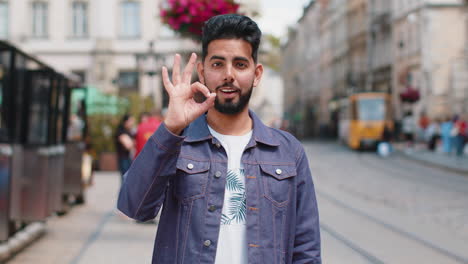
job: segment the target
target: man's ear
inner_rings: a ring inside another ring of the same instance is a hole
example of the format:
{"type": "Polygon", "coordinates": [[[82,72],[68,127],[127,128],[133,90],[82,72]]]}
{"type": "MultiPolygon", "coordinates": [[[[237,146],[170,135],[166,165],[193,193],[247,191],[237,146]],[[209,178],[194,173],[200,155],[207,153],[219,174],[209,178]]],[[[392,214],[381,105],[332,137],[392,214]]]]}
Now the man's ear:
{"type": "Polygon", "coordinates": [[[197,64],[197,72],[200,83],[205,84],[204,75],[204,68],[202,60],[201,62],[200,60],[197,64]]]}
{"type": "Polygon", "coordinates": [[[263,74],[264,69],[262,64],[258,63],[256,66],[255,71],[255,78],[253,84],[254,87],[258,86],[258,85],[260,82],[261,78],[263,74]]]}

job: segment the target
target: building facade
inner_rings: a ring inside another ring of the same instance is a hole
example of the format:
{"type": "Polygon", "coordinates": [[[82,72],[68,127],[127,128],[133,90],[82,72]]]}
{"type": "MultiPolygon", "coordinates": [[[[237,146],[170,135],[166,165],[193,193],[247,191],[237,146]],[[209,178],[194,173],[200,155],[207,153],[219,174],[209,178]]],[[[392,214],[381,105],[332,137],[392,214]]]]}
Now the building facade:
{"type": "Polygon", "coordinates": [[[392,94],[392,77],[393,73],[392,68],[393,61],[392,36],[392,1],[382,0],[372,0],[368,2],[368,16],[369,22],[368,35],[368,59],[369,67],[368,85],[370,85],[372,90],[380,92],[384,92],[392,94]]]}
{"type": "Polygon", "coordinates": [[[303,137],[317,134],[319,129],[319,125],[323,117],[321,107],[321,84],[318,82],[321,65],[321,51],[323,52],[321,39],[319,38],[321,27],[319,19],[320,5],[319,1],[311,1],[309,5],[305,7],[303,16],[300,19],[296,29],[289,32],[288,40],[287,44],[282,47],[282,51],[281,76],[282,74],[285,89],[284,98],[284,117],[289,123],[289,129],[299,137],[303,137]]]}
{"type": "Polygon", "coordinates": [[[412,112],[416,119],[425,112],[431,119],[448,117],[454,114],[468,114],[468,36],[468,1],[456,0],[352,0],[346,1],[318,0],[311,2],[299,21],[293,36],[289,38],[284,50],[285,57],[283,74],[285,83],[285,88],[290,94],[285,105],[286,109],[290,109],[289,115],[293,115],[299,98],[304,98],[303,89],[298,87],[302,80],[319,92],[319,126],[326,128],[328,135],[336,136],[341,99],[357,92],[385,92],[391,94],[393,119],[397,121],[401,120],[405,112],[412,112]],[[402,102],[400,95],[409,89],[419,90],[420,98],[416,103],[402,102]],[[307,54],[313,45],[300,45],[302,39],[307,39],[308,35],[314,35],[313,43],[320,43],[318,50],[314,50],[315,57],[297,56],[307,54]]]}
{"type": "Polygon", "coordinates": [[[419,117],[423,112],[434,118],[441,118],[448,117],[454,114],[462,114],[467,112],[466,102],[468,87],[468,82],[466,78],[468,71],[465,63],[466,49],[466,12],[463,8],[463,2],[455,0],[438,1],[420,0],[395,1],[393,6],[394,12],[393,22],[394,42],[394,66],[393,83],[395,88],[394,99],[396,103],[397,115],[401,117],[403,113],[409,111],[419,117]],[[421,98],[417,103],[410,105],[402,103],[397,97],[409,87],[419,90],[421,98]]]}
{"type": "Polygon", "coordinates": [[[349,47],[349,53],[348,53],[350,64],[348,75],[352,92],[357,92],[370,90],[370,88],[367,84],[367,73],[369,69],[367,46],[368,46],[368,5],[366,0],[351,0],[347,2],[347,27],[349,47]]]}
{"type": "MultiPolygon", "coordinates": [[[[167,102],[167,98],[164,94],[160,73],[160,68],[163,64],[171,66],[174,52],[180,53],[185,59],[191,51],[200,52],[200,45],[189,39],[181,38],[162,23],[159,14],[161,0],[26,0],[22,1],[12,0],[0,0],[0,38],[10,42],[54,67],[68,73],[72,73],[80,77],[84,83],[97,88],[104,93],[124,95],[135,92],[143,96],[151,96],[157,109],[161,109],[167,102]]],[[[259,12],[259,0],[242,0],[241,11],[251,15],[259,12]]]]}

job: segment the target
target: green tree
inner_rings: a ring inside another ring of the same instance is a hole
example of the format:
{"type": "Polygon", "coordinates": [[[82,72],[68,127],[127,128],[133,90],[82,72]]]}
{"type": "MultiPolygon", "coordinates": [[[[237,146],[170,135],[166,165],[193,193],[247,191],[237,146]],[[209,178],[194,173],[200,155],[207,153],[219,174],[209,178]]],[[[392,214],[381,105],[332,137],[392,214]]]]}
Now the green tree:
{"type": "Polygon", "coordinates": [[[267,43],[264,46],[262,58],[262,63],[269,67],[270,68],[278,72],[280,70],[281,56],[281,47],[280,38],[270,34],[266,34],[265,36],[264,34],[264,41],[267,43]]]}

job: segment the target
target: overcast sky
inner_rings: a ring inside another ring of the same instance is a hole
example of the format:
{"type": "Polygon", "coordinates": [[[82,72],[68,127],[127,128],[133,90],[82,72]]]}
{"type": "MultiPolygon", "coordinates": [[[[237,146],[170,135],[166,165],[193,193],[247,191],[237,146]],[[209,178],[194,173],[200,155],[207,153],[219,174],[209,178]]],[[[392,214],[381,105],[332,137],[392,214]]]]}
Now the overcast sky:
{"type": "Polygon", "coordinates": [[[257,18],[258,23],[263,33],[268,33],[273,34],[279,37],[286,36],[288,25],[292,25],[296,23],[298,19],[302,16],[303,8],[305,6],[311,1],[309,0],[261,0],[261,11],[260,18],[257,18]]]}

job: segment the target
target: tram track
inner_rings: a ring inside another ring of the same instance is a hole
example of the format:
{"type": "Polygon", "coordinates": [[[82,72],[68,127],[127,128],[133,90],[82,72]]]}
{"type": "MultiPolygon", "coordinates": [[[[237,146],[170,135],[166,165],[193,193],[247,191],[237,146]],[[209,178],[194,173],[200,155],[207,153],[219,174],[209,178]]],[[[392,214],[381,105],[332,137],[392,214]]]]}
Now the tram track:
{"type": "MultiPolygon", "coordinates": [[[[358,153],[335,144],[310,146],[305,149],[312,158],[318,153],[321,155],[311,159],[311,168],[315,173],[316,190],[321,214],[321,228],[326,238],[337,243],[336,248],[350,253],[363,261],[358,263],[428,263],[428,259],[435,263],[468,263],[468,258],[462,244],[464,240],[459,237],[455,241],[447,234],[422,218],[415,222],[412,215],[399,214],[400,205],[405,206],[404,198],[399,196],[395,203],[389,203],[394,195],[398,195],[398,186],[405,187],[402,191],[410,197],[412,202],[424,203],[423,198],[419,196],[421,192],[436,191],[442,197],[459,197],[458,202],[462,201],[467,194],[468,184],[465,177],[456,173],[437,168],[428,168],[418,163],[414,164],[399,156],[395,155],[385,159],[378,157],[373,153],[358,153]],[[389,185],[388,194],[382,196],[377,192],[387,190],[385,185],[389,185]],[[413,196],[409,194],[413,190],[418,192],[413,196]],[[403,256],[397,256],[403,252],[407,254],[403,256]],[[352,202],[353,198],[357,199],[356,204],[352,202]],[[428,255],[440,261],[433,260],[428,255]],[[370,202],[370,207],[365,207],[370,202]],[[392,212],[397,213],[394,217],[392,212]],[[389,206],[388,210],[384,209],[389,206]]],[[[439,201],[436,206],[443,206],[439,201]]],[[[424,208],[428,206],[425,202],[424,208]]]]}
{"type": "Polygon", "coordinates": [[[326,224],[324,223],[320,223],[320,227],[322,231],[324,231],[335,239],[349,248],[354,252],[368,261],[373,264],[384,264],[385,262],[377,257],[373,255],[369,252],[361,247],[356,243],[347,238],[326,224]]]}
{"type": "MultiPolygon", "coordinates": [[[[433,168],[429,169],[421,166],[415,167],[400,161],[394,159],[390,159],[380,160],[376,157],[360,155],[358,157],[360,164],[364,165],[368,168],[381,171],[384,170],[392,174],[392,177],[396,177],[408,181],[415,182],[419,184],[424,184],[430,186],[434,186],[448,190],[452,192],[456,192],[465,194],[468,193],[468,184],[452,184],[449,186],[446,181],[436,178],[440,178],[440,173],[450,173],[444,171],[440,169],[433,168]],[[427,170],[423,173],[427,176],[423,179],[416,175],[421,175],[421,169],[427,170]],[[389,162],[393,163],[392,166],[389,166],[389,162]],[[383,164],[384,161],[388,164],[383,164]]],[[[451,174],[459,175],[455,173],[451,173],[451,174]]]]}
{"type": "MultiPolygon", "coordinates": [[[[468,258],[459,255],[451,251],[421,237],[414,233],[406,231],[398,227],[380,219],[369,214],[342,201],[334,197],[330,194],[322,190],[316,189],[316,192],[319,197],[350,213],[363,218],[371,222],[384,228],[385,229],[425,247],[430,250],[446,257],[458,263],[468,264],[468,258]]],[[[326,232],[364,258],[372,263],[387,263],[368,250],[364,249],[351,239],[342,234],[329,225],[322,221],[321,226],[322,230],[326,232]]]]}

